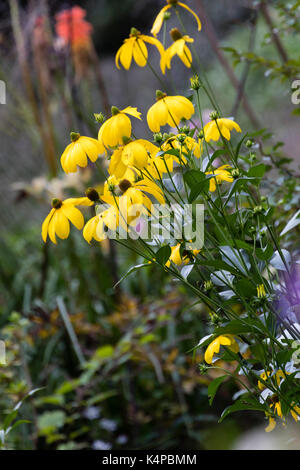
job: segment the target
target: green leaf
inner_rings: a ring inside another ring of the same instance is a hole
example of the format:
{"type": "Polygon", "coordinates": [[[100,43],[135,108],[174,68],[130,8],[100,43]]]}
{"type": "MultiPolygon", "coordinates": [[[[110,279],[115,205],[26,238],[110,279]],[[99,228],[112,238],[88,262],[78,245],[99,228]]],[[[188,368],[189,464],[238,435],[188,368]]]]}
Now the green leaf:
{"type": "Polygon", "coordinates": [[[160,264],[165,265],[166,263],[169,259],[171,255],[171,249],[169,245],[168,245],[161,247],[156,253],[155,258],[160,264]]]}
{"type": "Polygon", "coordinates": [[[246,319],[248,320],[243,319],[243,321],[241,320],[233,320],[224,326],[218,327],[216,328],[214,333],[217,335],[226,334],[236,334],[234,335],[249,333],[253,333],[253,332],[262,334],[261,326],[261,322],[259,322],[259,320],[250,319],[246,319]]]}
{"type": "Polygon", "coordinates": [[[226,375],[219,377],[214,380],[209,384],[208,389],[209,404],[212,405],[214,398],[220,386],[228,376],[226,375]]]}
{"type": "Polygon", "coordinates": [[[262,163],[260,164],[259,164],[250,168],[247,174],[249,178],[250,177],[260,178],[264,176],[266,169],[265,165],[262,163]]]}
{"type": "Polygon", "coordinates": [[[144,267],[148,267],[152,265],[148,263],[144,263],[142,264],[136,265],[130,268],[126,273],[114,286],[115,289],[123,280],[124,280],[131,274],[139,269],[143,268],[144,267]]]}
{"type": "Polygon", "coordinates": [[[255,252],[258,258],[263,261],[266,261],[270,259],[274,253],[274,249],[270,243],[268,243],[263,249],[259,248],[257,248],[255,252]]]}
{"type": "Polygon", "coordinates": [[[220,419],[219,418],[219,423],[220,423],[231,413],[240,411],[247,410],[265,411],[265,407],[256,400],[252,400],[248,397],[242,397],[236,402],[232,405],[228,406],[223,412],[220,419]]]}
{"type": "Polygon", "coordinates": [[[46,412],[39,416],[38,419],[38,427],[42,435],[47,435],[51,434],[55,431],[60,428],[65,424],[66,416],[65,412],[58,410],[59,411],[46,412]]]}

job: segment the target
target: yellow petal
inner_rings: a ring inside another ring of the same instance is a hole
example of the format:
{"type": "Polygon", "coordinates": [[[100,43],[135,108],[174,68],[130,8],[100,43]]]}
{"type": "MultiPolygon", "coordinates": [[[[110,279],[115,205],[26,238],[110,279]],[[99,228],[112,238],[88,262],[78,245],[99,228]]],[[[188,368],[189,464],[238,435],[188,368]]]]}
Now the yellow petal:
{"type": "Polygon", "coordinates": [[[52,218],[55,211],[55,210],[53,207],[52,209],[44,221],[42,225],[42,237],[44,242],[46,242],[48,233],[48,228],[51,218],[52,218]]]}
{"type": "Polygon", "coordinates": [[[201,22],[199,18],[195,12],[185,4],[180,2],[178,2],[178,6],[179,5],[183,8],[184,8],[192,14],[196,20],[198,29],[198,31],[200,31],[202,27],[201,22]]]}
{"type": "Polygon", "coordinates": [[[162,26],[164,18],[164,12],[171,8],[171,5],[165,5],[160,11],[155,19],[151,30],[151,34],[156,37],[160,30],[162,26]]]}
{"type": "Polygon", "coordinates": [[[143,67],[147,64],[148,54],[147,48],[143,40],[142,40],[138,38],[137,39],[133,47],[133,57],[138,66],[143,67]]]}
{"type": "Polygon", "coordinates": [[[119,55],[119,59],[121,63],[126,70],[129,70],[132,60],[134,41],[129,40],[125,40],[127,41],[121,46],[121,50],[119,55]]]}
{"type": "Polygon", "coordinates": [[[67,204],[63,204],[62,208],[63,213],[71,222],[78,230],[81,230],[84,224],[84,219],[82,214],[79,209],[78,209],[72,205],[67,204]]]}
{"type": "Polygon", "coordinates": [[[129,106],[122,110],[121,109],[121,113],[123,113],[128,114],[141,120],[141,113],[139,112],[138,111],[136,107],[133,107],[129,106]]]}
{"type": "Polygon", "coordinates": [[[70,231],[70,225],[68,220],[61,208],[61,209],[57,211],[57,218],[55,226],[55,230],[59,238],[64,239],[68,238],[70,231]]]}
{"type": "Polygon", "coordinates": [[[267,427],[265,429],[266,432],[271,432],[275,429],[276,425],[276,422],[274,418],[270,417],[269,419],[269,423],[267,427]]]}

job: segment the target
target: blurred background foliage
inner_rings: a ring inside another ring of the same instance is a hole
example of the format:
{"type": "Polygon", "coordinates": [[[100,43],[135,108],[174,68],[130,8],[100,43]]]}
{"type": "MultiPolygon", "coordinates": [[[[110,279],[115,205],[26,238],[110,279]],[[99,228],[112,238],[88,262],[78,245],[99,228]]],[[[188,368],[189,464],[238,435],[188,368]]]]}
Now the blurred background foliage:
{"type": "MultiPolygon", "coordinates": [[[[110,104],[122,107],[133,105],[144,111],[153,103],[155,89],[161,86],[147,68],[132,68],[130,78],[126,71],[115,69],[114,55],[133,25],[148,34],[157,11],[165,2],[157,0],[92,0],[72,2],[11,0],[0,2],[0,78],[6,82],[8,103],[0,106],[1,151],[0,156],[0,312],[1,338],[6,342],[7,364],[0,367],[0,446],[7,448],[32,449],[188,448],[197,449],[229,448],[242,433],[261,421],[253,414],[236,415],[221,424],[217,423],[220,410],[230,403],[234,385],[230,382],[223,386],[212,407],[207,402],[207,387],[212,377],[200,376],[197,366],[200,360],[189,352],[209,328],[208,315],[203,306],[165,273],[152,266],[126,278],[117,288],[112,288],[129,267],[140,262],[136,255],[111,243],[89,247],[76,232],[68,240],[55,246],[43,245],[40,236],[40,226],[52,196],[79,195],[87,183],[95,184],[88,169],[75,176],[63,177],[59,167],[59,158],[68,141],[69,130],[78,130],[84,135],[96,136],[97,126],[93,114],[101,111],[108,116],[110,104]],[[89,46],[83,50],[61,42],[55,29],[56,14],[75,5],[86,9],[86,20],[93,25],[89,46]],[[36,392],[28,397],[28,392],[37,388],[36,392]]],[[[299,207],[298,167],[300,159],[298,140],[298,108],[291,103],[291,83],[299,71],[299,26],[300,2],[228,0],[194,0],[188,3],[204,21],[204,31],[197,35],[192,20],[187,16],[190,35],[195,37],[203,67],[226,116],[235,115],[243,127],[253,130],[268,128],[255,135],[272,178],[265,183],[265,190],[276,209],[278,226],[299,207]],[[250,116],[245,110],[244,92],[251,107],[250,116]]],[[[191,72],[178,63],[174,85],[179,93],[186,93],[191,72]]],[[[287,242],[295,247],[299,233],[297,227],[287,242]]],[[[158,56],[150,54],[151,63],[158,65],[158,56]]],[[[143,122],[136,125],[137,134],[146,127],[143,122]]],[[[168,21],[168,30],[173,26],[173,19],[168,21]]]]}

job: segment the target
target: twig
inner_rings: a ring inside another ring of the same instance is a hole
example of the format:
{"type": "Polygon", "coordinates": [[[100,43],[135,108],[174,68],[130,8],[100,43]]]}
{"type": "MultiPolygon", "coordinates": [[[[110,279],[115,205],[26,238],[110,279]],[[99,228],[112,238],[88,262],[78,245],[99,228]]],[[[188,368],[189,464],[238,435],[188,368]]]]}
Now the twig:
{"type": "MultiPolygon", "coordinates": [[[[243,97],[248,76],[250,71],[251,65],[249,61],[247,61],[244,68],[241,79],[239,88],[234,105],[232,111],[232,115],[236,117],[241,101],[242,97],[243,97]]],[[[251,20],[250,22],[250,26],[251,30],[249,40],[248,53],[249,53],[253,52],[255,44],[256,35],[257,19],[257,13],[258,12],[254,11],[254,16],[251,20]]]]}
{"type": "Polygon", "coordinates": [[[260,10],[270,30],[274,43],[283,62],[284,63],[288,63],[289,59],[288,55],[283,45],[275,27],[274,27],[272,19],[268,8],[266,0],[262,0],[260,4],[260,10]]]}
{"type": "MultiPolygon", "coordinates": [[[[240,83],[233,70],[225,55],[219,45],[219,42],[212,23],[210,19],[206,13],[202,0],[197,0],[197,2],[200,12],[201,19],[203,23],[206,34],[211,46],[235,89],[239,92],[240,88],[240,83]]],[[[260,123],[254,111],[244,92],[242,95],[242,103],[245,110],[251,122],[255,128],[261,128],[260,123]]]]}

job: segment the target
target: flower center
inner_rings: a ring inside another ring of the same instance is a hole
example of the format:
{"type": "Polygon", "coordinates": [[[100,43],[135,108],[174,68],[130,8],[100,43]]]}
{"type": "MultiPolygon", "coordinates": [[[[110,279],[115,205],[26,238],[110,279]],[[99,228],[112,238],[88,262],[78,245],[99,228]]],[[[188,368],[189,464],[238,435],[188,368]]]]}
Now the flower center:
{"type": "Polygon", "coordinates": [[[52,199],[52,207],[56,209],[57,209],[61,208],[62,204],[62,201],[60,199],[56,198],[52,199]]]}
{"type": "Polygon", "coordinates": [[[125,193],[132,185],[130,181],[126,179],[124,179],[119,183],[119,187],[122,192],[125,193]]]}
{"type": "Polygon", "coordinates": [[[167,94],[159,90],[156,90],[156,101],[158,101],[162,99],[167,96],[167,94]]]}
{"type": "Polygon", "coordinates": [[[137,37],[142,34],[141,33],[141,32],[135,28],[133,26],[130,31],[130,37],[137,37]]]}
{"type": "Polygon", "coordinates": [[[182,38],[182,35],[178,28],[172,28],[170,32],[170,35],[174,42],[182,38]]]}
{"type": "Polygon", "coordinates": [[[80,134],[76,132],[71,132],[70,134],[71,142],[75,142],[80,138],[80,134]]]}
{"type": "Polygon", "coordinates": [[[87,189],[85,195],[86,193],[87,198],[94,202],[98,201],[99,199],[99,195],[96,189],[90,187],[90,188],[87,189]]]}
{"type": "Polygon", "coordinates": [[[120,111],[116,106],[112,106],[111,108],[111,112],[112,116],[114,116],[120,113],[120,111]]]}

